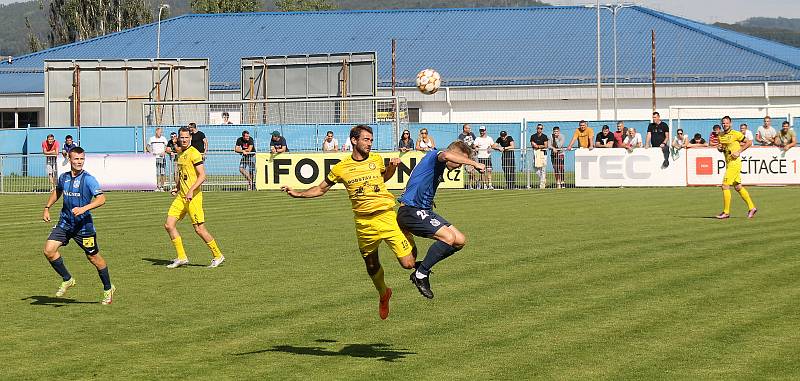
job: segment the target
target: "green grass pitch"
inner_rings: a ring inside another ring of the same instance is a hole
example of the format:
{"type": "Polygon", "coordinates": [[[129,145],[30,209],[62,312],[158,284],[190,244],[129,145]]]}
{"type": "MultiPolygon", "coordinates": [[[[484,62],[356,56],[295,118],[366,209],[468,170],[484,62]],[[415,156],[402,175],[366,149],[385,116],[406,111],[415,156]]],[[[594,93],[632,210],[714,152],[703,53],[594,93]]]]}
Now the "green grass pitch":
{"type": "MultiPolygon", "coordinates": [[[[438,265],[431,280],[436,299],[422,298],[384,245],[380,253],[388,284],[395,290],[388,321],[378,319],[376,295],[357,250],[349,201],[341,190],[315,200],[293,200],[278,192],[207,193],[205,201],[208,226],[228,258],[222,268],[206,270],[211,255],[185,220],[179,225],[193,266],[170,271],[163,266],[175,255],[162,226],[171,197],[164,193],[109,193],[107,204],[94,212],[101,249],[118,290],[113,306],[100,306],[101,288],[97,274],[73,242],[61,252],[78,283],[63,300],[53,297],[60,280],[40,253],[51,226],[39,220],[46,195],[0,195],[2,250],[0,301],[0,379],[267,379],[271,380],[386,379],[474,380],[479,379],[800,379],[800,262],[797,249],[798,188],[749,188],[760,210],[756,218],[748,221],[743,203],[734,192],[732,218],[723,222],[708,218],[720,212],[721,196],[717,188],[659,189],[587,189],[511,191],[440,191],[437,210],[468,236],[467,248],[438,265]]],[[[430,241],[416,239],[423,254],[430,241]]]]}

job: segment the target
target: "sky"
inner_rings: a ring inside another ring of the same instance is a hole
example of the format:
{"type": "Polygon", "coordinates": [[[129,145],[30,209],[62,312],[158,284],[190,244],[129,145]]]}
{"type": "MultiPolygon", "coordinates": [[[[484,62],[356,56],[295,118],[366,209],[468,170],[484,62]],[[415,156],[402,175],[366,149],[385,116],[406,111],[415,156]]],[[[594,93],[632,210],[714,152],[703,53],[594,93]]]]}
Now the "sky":
{"type": "MultiPolygon", "coordinates": [[[[800,18],[800,0],[628,0],[631,2],[664,12],[707,23],[720,22],[734,23],[752,17],[775,17],[800,18]]],[[[581,5],[594,2],[591,0],[542,0],[555,5],[581,5]]],[[[0,0],[1,5],[20,1],[17,0],[0,0]]],[[[601,0],[601,3],[609,3],[613,0],[601,0]]]]}

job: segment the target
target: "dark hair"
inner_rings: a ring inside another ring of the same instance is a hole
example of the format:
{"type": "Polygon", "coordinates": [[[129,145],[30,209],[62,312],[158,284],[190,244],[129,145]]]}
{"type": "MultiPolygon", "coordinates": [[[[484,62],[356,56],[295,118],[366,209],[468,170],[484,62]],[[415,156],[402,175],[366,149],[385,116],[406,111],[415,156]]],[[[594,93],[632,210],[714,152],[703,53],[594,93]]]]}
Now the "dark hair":
{"type": "Polygon", "coordinates": [[[332,130],[331,132],[330,130],[326,132],[326,135],[329,134],[333,135],[334,134],[332,130]]]}
{"type": "Polygon", "coordinates": [[[740,125],[740,127],[745,126],[743,127],[747,127],[749,126],[745,123],[743,123],[740,125]]]}
{"type": "Polygon", "coordinates": [[[657,112],[653,112],[652,115],[655,116],[656,116],[656,115],[660,117],[660,113],[656,111],[657,112]]]}
{"type": "Polygon", "coordinates": [[[682,128],[680,128],[675,131],[678,133],[682,133],[684,132],[682,128]]]}
{"type": "Polygon", "coordinates": [[[248,130],[244,130],[242,133],[242,137],[243,136],[246,134],[250,134],[248,130]]]}
{"type": "Polygon", "coordinates": [[[603,131],[605,129],[609,129],[611,128],[607,125],[603,125],[602,127],[603,131]]]}
{"type": "Polygon", "coordinates": [[[784,125],[790,125],[789,121],[783,121],[782,123],[782,127],[784,125]]]}
{"type": "Polygon", "coordinates": [[[192,122],[188,124],[188,128],[197,128],[197,127],[196,123],[192,122]]]}
{"type": "Polygon", "coordinates": [[[54,137],[54,135],[53,134],[49,134],[48,133],[47,138],[54,137]]]}
{"type": "Polygon", "coordinates": [[[712,131],[714,129],[721,129],[721,126],[717,124],[716,124],[712,127],[712,131]]]}
{"type": "Polygon", "coordinates": [[[229,113],[227,112],[223,112],[222,115],[222,117],[229,117],[229,113]]]}
{"type": "Polygon", "coordinates": [[[729,122],[732,121],[731,117],[726,115],[726,117],[725,115],[722,119],[723,121],[727,119],[729,122]]]}
{"type": "Polygon", "coordinates": [[[552,130],[554,131],[559,130],[560,130],[559,126],[554,126],[552,130]]]}
{"type": "Polygon", "coordinates": [[[72,135],[69,135],[69,134],[65,136],[65,140],[68,139],[73,139],[72,135]]]}
{"type": "Polygon", "coordinates": [[[588,122],[586,120],[583,120],[579,121],[579,124],[584,124],[585,122],[588,126],[588,122]]]}
{"type": "Polygon", "coordinates": [[[350,139],[356,139],[360,138],[361,132],[364,131],[368,132],[373,135],[373,131],[371,127],[366,125],[361,124],[355,126],[351,128],[350,133],[349,135],[350,139]]]}
{"type": "Polygon", "coordinates": [[[702,139],[702,135],[699,133],[695,133],[693,139],[702,139]]]}
{"type": "Polygon", "coordinates": [[[187,127],[182,127],[179,129],[179,133],[182,132],[190,132],[189,128],[187,127]]]}
{"type": "Polygon", "coordinates": [[[73,148],[69,151],[69,154],[74,153],[81,154],[85,153],[85,150],[82,148],[78,146],[73,148]]]}
{"type": "Polygon", "coordinates": [[[544,125],[540,123],[536,125],[537,128],[540,127],[544,128],[544,125]]]}

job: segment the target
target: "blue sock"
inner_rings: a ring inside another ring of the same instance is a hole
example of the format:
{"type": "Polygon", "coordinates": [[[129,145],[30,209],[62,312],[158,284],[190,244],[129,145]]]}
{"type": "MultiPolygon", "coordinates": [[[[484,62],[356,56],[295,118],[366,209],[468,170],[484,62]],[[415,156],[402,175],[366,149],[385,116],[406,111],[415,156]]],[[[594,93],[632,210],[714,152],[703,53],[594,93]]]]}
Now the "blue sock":
{"type": "Polygon", "coordinates": [[[101,280],[103,284],[104,290],[107,291],[111,289],[111,285],[110,276],[107,267],[97,271],[101,280]]]}
{"type": "Polygon", "coordinates": [[[430,247],[424,259],[421,264],[417,269],[421,274],[428,275],[435,264],[448,257],[459,250],[452,246],[441,241],[436,240],[430,247]]]}
{"type": "Polygon", "coordinates": [[[64,264],[62,256],[54,261],[49,262],[55,271],[61,276],[64,281],[69,281],[72,277],[64,264]]]}

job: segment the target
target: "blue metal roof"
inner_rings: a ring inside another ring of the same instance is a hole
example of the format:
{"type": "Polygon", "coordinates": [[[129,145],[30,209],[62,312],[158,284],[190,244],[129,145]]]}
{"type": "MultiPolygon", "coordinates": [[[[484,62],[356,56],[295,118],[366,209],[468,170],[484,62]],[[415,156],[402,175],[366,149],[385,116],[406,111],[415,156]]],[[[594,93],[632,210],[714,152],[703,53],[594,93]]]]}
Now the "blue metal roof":
{"type": "MultiPolygon", "coordinates": [[[[446,86],[476,86],[595,83],[595,8],[570,6],[507,9],[448,9],[219,14],[190,14],[162,21],[161,56],[167,58],[209,58],[211,89],[239,89],[241,57],[360,51],[377,51],[379,87],[389,86],[391,78],[391,38],[397,39],[397,67],[400,86],[412,85],[417,71],[429,67],[439,70],[446,86]]],[[[619,83],[648,83],[650,79],[650,29],[656,29],[658,73],[658,82],[800,81],[800,49],[732,32],[637,6],[619,10],[617,16],[619,83]]],[[[25,92],[43,92],[43,61],[47,59],[114,59],[153,58],[156,52],[156,23],[15,58],[12,64],[0,63],[0,93],[25,92]],[[20,73],[7,71],[32,68],[34,72],[20,73]]],[[[603,82],[611,82],[613,74],[613,44],[612,13],[604,9],[601,16],[603,82]]]]}

